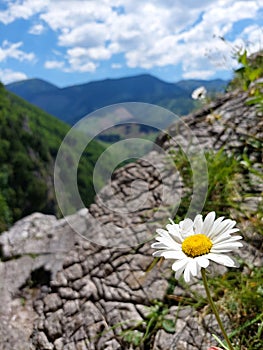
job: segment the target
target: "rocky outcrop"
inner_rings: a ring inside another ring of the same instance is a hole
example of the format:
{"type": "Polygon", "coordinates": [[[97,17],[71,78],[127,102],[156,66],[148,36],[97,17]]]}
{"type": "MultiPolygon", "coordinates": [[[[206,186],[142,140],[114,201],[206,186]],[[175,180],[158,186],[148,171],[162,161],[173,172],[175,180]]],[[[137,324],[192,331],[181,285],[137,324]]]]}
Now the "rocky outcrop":
{"type": "MultiPolygon", "coordinates": [[[[180,302],[190,293],[178,282],[172,281],[170,265],[165,262],[152,269],[152,251],[150,247],[156,228],[165,225],[184,191],[181,176],[171,168],[165,155],[153,150],[144,159],[121,168],[114,173],[111,183],[104,188],[95,202],[89,209],[83,209],[69,218],[58,219],[54,217],[36,213],[16,223],[11,229],[0,236],[1,257],[0,268],[1,285],[0,328],[0,349],[69,350],[90,350],[139,349],[140,332],[144,334],[145,348],[157,350],[172,349],[192,350],[196,349],[205,350],[212,342],[211,333],[218,333],[214,318],[205,312],[201,314],[180,302]],[[165,327],[159,326],[163,319],[173,321],[165,327]],[[75,224],[82,236],[73,231],[75,224]],[[132,329],[136,329],[137,333],[128,333],[132,329]],[[144,333],[148,326],[151,332],[144,333]]],[[[173,138],[161,134],[156,142],[168,153],[171,149],[192,145],[198,140],[202,147],[217,149],[223,146],[230,152],[238,152],[244,148],[254,162],[262,166],[262,150],[251,146],[252,140],[263,140],[263,117],[255,108],[245,104],[247,95],[243,93],[231,93],[201,110],[171,126],[168,132],[173,138]]],[[[261,238],[255,243],[253,239],[245,243],[245,249],[240,250],[240,257],[258,266],[262,265],[263,255],[259,248],[261,238]]],[[[203,290],[198,281],[191,288],[202,295],[203,290]]],[[[262,191],[262,183],[255,186],[255,197],[262,191]]],[[[247,210],[254,210],[249,205],[247,210]]],[[[229,321],[225,319],[226,327],[229,321]]]]}
{"type": "Polygon", "coordinates": [[[249,98],[248,93],[237,91],[226,94],[221,98],[205,106],[200,110],[182,119],[184,123],[176,123],[169,128],[167,134],[163,134],[158,137],[157,142],[162,148],[167,149],[178,146],[176,142],[179,134],[190,145],[193,136],[198,138],[198,142],[206,149],[211,149],[218,150],[223,146],[228,152],[241,153],[245,150],[249,154],[254,152],[253,157],[261,163],[263,155],[262,150],[257,149],[256,153],[252,143],[258,140],[262,142],[263,136],[263,112],[257,109],[257,105],[249,105],[245,103],[249,98]],[[182,127],[185,122],[191,131],[190,136],[187,129],[182,127]]]}

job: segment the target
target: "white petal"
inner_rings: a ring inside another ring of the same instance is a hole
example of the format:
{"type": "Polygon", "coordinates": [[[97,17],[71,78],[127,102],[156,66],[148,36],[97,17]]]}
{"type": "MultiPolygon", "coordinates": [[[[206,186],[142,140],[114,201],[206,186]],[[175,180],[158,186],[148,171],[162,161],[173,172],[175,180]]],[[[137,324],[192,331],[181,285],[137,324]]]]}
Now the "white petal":
{"type": "Polygon", "coordinates": [[[162,257],[162,255],[164,251],[163,250],[159,250],[159,251],[154,252],[151,254],[155,257],[162,257]]]}
{"type": "Polygon", "coordinates": [[[213,249],[212,248],[210,252],[212,253],[219,254],[229,252],[231,252],[241,247],[224,248],[223,247],[221,248],[213,249]]]}
{"type": "Polygon", "coordinates": [[[156,242],[152,244],[151,243],[151,248],[158,249],[165,249],[168,247],[161,242],[156,242]]]}
{"type": "Polygon", "coordinates": [[[202,233],[203,223],[202,215],[198,214],[198,216],[197,214],[194,220],[194,230],[196,234],[198,234],[202,233]]]}
{"type": "Polygon", "coordinates": [[[240,229],[238,228],[231,228],[233,229],[229,229],[227,232],[230,234],[240,231],[240,229]]]}
{"type": "Polygon", "coordinates": [[[239,240],[243,239],[243,237],[239,235],[235,236],[231,236],[230,240],[233,241],[239,240]]]}
{"type": "Polygon", "coordinates": [[[205,218],[203,225],[202,231],[201,233],[209,237],[211,236],[212,230],[214,224],[215,218],[215,212],[209,212],[205,218]]]}
{"type": "Polygon", "coordinates": [[[235,267],[236,265],[234,260],[228,256],[225,256],[225,260],[224,265],[230,267],[235,267]]]}
{"type": "Polygon", "coordinates": [[[180,278],[184,270],[184,267],[181,267],[181,268],[177,270],[175,274],[175,278],[178,279],[180,278]]]}
{"type": "Polygon", "coordinates": [[[226,255],[220,254],[216,254],[210,253],[206,256],[211,260],[219,264],[230,267],[235,267],[236,265],[234,260],[228,256],[226,255]]]}
{"type": "MultiPolygon", "coordinates": [[[[225,228],[229,228],[228,227],[232,222],[233,221],[229,219],[225,219],[225,220],[220,221],[222,222],[217,223],[213,230],[213,232],[216,236],[217,235],[225,231],[225,228]]],[[[231,227],[232,228],[234,225],[231,227]]]]}
{"type": "MultiPolygon", "coordinates": [[[[200,275],[201,267],[199,263],[197,262],[196,266],[197,264],[197,276],[200,275]]],[[[209,260],[208,263],[209,265],[209,260]]]]}
{"type": "Polygon", "coordinates": [[[224,249],[212,250],[212,248],[210,252],[214,254],[218,254],[227,253],[233,252],[233,249],[224,249]]]}
{"type": "Polygon", "coordinates": [[[242,236],[238,235],[236,236],[232,236],[227,240],[230,242],[239,241],[237,240],[241,240],[244,238],[242,236]]]}
{"type": "Polygon", "coordinates": [[[216,251],[223,249],[228,249],[230,250],[238,248],[243,246],[244,245],[240,242],[236,242],[226,241],[227,242],[217,243],[219,244],[214,244],[211,250],[216,251]]]}
{"type": "Polygon", "coordinates": [[[190,266],[191,265],[187,264],[184,271],[184,276],[185,282],[189,283],[191,280],[191,273],[190,266]]]}
{"type": "Polygon", "coordinates": [[[167,245],[164,244],[160,242],[155,242],[157,243],[153,243],[151,246],[151,248],[155,249],[168,251],[170,250],[177,251],[181,251],[181,247],[175,248],[176,249],[167,246],[167,245]]]}
{"type": "Polygon", "coordinates": [[[191,259],[188,264],[189,268],[190,271],[193,276],[196,276],[198,271],[197,265],[198,265],[196,260],[195,259],[191,259]]]}
{"type": "Polygon", "coordinates": [[[243,247],[243,245],[242,243],[238,241],[238,242],[234,240],[230,240],[228,241],[220,242],[213,245],[213,248],[212,246],[211,251],[213,250],[218,251],[222,249],[226,249],[231,250],[236,249],[242,247],[243,247]]]}
{"type": "Polygon", "coordinates": [[[167,231],[163,229],[160,228],[155,231],[161,236],[165,237],[169,236],[169,235],[168,231],[167,231]]]}
{"type": "Polygon", "coordinates": [[[181,249],[181,244],[178,243],[169,236],[167,237],[156,237],[157,242],[158,241],[167,247],[167,248],[176,250],[181,249]]]}
{"type": "Polygon", "coordinates": [[[176,271],[180,269],[185,267],[187,265],[190,258],[186,257],[185,259],[182,259],[173,263],[172,268],[172,270],[176,271]]]}
{"type": "Polygon", "coordinates": [[[217,236],[222,234],[227,231],[231,229],[235,226],[236,222],[234,220],[226,219],[217,225],[216,228],[213,228],[212,233],[210,236],[210,239],[212,239],[217,236]]]}
{"type": "Polygon", "coordinates": [[[177,224],[167,224],[166,227],[170,234],[171,234],[175,235],[179,233],[179,225],[177,224]]]}
{"type": "Polygon", "coordinates": [[[189,232],[187,231],[192,231],[193,226],[193,222],[190,218],[186,218],[186,219],[180,222],[179,225],[181,230],[185,231],[189,232]]]}
{"type": "Polygon", "coordinates": [[[156,251],[151,254],[155,257],[163,257],[167,259],[173,259],[178,260],[186,258],[186,256],[182,251],[166,250],[163,249],[156,251]]]}
{"type": "Polygon", "coordinates": [[[179,243],[182,243],[183,239],[184,239],[181,234],[179,227],[179,225],[177,224],[173,224],[175,225],[168,224],[166,227],[169,233],[173,238],[175,240],[179,243]]]}
{"type": "Polygon", "coordinates": [[[219,235],[213,239],[213,244],[214,244],[218,243],[222,241],[233,240],[237,240],[242,239],[242,236],[231,236],[229,232],[233,230],[232,234],[233,233],[237,231],[236,230],[238,231],[240,229],[233,229],[228,231],[227,231],[224,233],[220,235],[219,235]],[[239,238],[236,238],[237,237],[239,238]]]}
{"type": "Polygon", "coordinates": [[[176,268],[175,278],[178,279],[179,279],[182,274],[184,270],[186,265],[187,265],[188,261],[189,258],[185,258],[187,259],[184,259],[184,263],[180,265],[178,265],[174,268],[176,268]]]}
{"type": "Polygon", "coordinates": [[[214,225],[214,229],[224,220],[224,216],[220,217],[219,217],[215,220],[214,225]]]}
{"type": "Polygon", "coordinates": [[[200,257],[196,257],[195,259],[200,267],[205,268],[207,268],[209,264],[209,260],[205,257],[207,256],[198,256],[200,257]]]}
{"type": "Polygon", "coordinates": [[[174,259],[178,260],[185,259],[186,257],[186,255],[181,251],[174,251],[170,250],[172,251],[165,251],[162,255],[164,258],[169,259],[174,259]]]}

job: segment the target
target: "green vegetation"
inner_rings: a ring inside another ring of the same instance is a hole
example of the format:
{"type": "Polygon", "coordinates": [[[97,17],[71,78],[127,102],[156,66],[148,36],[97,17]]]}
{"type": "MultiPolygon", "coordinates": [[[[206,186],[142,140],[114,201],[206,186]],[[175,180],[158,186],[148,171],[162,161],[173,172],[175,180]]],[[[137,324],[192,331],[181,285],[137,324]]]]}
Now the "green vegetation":
{"type": "MultiPolygon", "coordinates": [[[[241,270],[231,269],[222,276],[213,277],[208,279],[209,287],[210,291],[220,313],[228,316],[231,321],[231,328],[233,331],[228,335],[236,350],[261,350],[263,346],[263,314],[262,310],[263,298],[263,268],[252,266],[246,262],[241,262],[241,270]]],[[[201,318],[209,312],[207,308],[207,301],[205,297],[189,287],[182,278],[178,281],[172,276],[170,277],[166,297],[164,301],[153,300],[152,305],[145,309],[149,311],[143,321],[138,322],[134,321],[134,326],[128,328],[120,334],[121,338],[125,344],[132,344],[136,346],[140,346],[140,349],[152,349],[152,344],[154,337],[158,330],[162,329],[168,333],[174,333],[176,330],[176,324],[179,310],[186,306],[190,306],[199,312],[201,318]],[[172,294],[176,284],[184,288],[186,292],[184,296],[177,296],[172,294]],[[172,305],[178,305],[177,314],[171,315],[169,310],[172,305]]]]}
{"type": "Polygon", "coordinates": [[[246,49],[236,52],[236,57],[237,61],[241,66],[236,70],[233,78],[229,85],[229,89],[234,90],[232,89],[240,88],[247,91],[253,82],[254,82],[258,79],[263,77],[263,52],[259,52],[253,55],[249,56],[246,49]]]}
{"type": "Polygon", "coordinates": [[[124,331],[123,331],[121,335],[124,343],[132,344],[136,346],[143,345],[147,349],[150,345],[154,336],[159,329],[163,329],[169,333],[174,333],[176,329],[176,320],[169,318],[169,306],[161,301],[154,300],[151,306],[146,307],[146,311],[148,311],[144,320],[140,322],[135,323],[135,326],[124,331]]]}
{"type": "Polygon", "coordinates": [[[250,266],[250,264],[243,262],[242,268],[246,268],[247,273],[238,273],[235,271],[229,271],[222,276],[209,279],[210,288],[213,292],[214,298],[217,302],[219,310],[229,316],[229,317],[235,326],[233,331],[230,335],[231,340],[237,349],[258,350],[262,349],[263,345],[263,314],[262,310],[263,300],[263,268],[250,266]]]}
{"type": "Polygon", "coordinates": [[[263,56],[263,50],[250,56],[248,56],[247,50],[246,50],[236,52],[236,57],[238,62],[241,66],[236,71],[233,79],[228,86],[228,90],[233,90],[237,88],[244,90],[249,92],[249,97],[246,103],[249,105],[256,105],[260,111],[263,111],[263,56]]]}
{"type": "MultiPolygon", "coordinates": [[[[231,327],[232,331],[229,335],[231,341],[234,346],[235,350],[260,350],[263,346],[263,313],[262,309],[263,299],[263,268],[254,266],[248,262],[240,261],[241,265],[240,270],[233,269],[229,269],[224,275],[208,278],[209,289],[220,313],[228,316],[231,321],[231,327]]],[[[205,298],[186,284],[182,278],[178,281],[172,276],[170,280],[170,290],[166,291],[171,293],[178,284],[186,290],[186,296],[178,297],[171,294],[167,294],[167,297],[172,299],[174,305],[188,305],[199,311],[200,317],[204,316],[209,312],[207,308],[207,302],[205,298]]]]}
{"type": "MultiPolygon", "coordinates": [[[[0,232],[6,229],[14,222],[24,216],[37,211],[48,213],[58,214],[59,212],[56,203],[53,185],[53,170],[55,158],[62,141],[69,129],[68,125],[58,120],[10,93],[5,90],[2,84],[0,86],[0,232]]],[[[94,191],[92,184],[92,172],[95,162],[104,148],[94,141],[84,153],[83,159],[79,167],[79,190],[82,196],[84,202],[87,206],[93,201],[94,191]]]]}
{"type": "MultiPolygon", "coordinates": [[[[245,153],[238,155],[228,155],[222,148],[219,152],[209,151],[205,153],[206,157],[208,172],[208,189],[206,199],[203,210],[204,215],[214,209],[217,215],[228,216],[234,216],[241,222],[245,219],[250,221],[251,228],[252,228],[263,235],[262,220],[262,203],[259,201],[255,206],[253,213],[249,213],[243,206],[245,199],[252,197],[261,197],[261,193],[256,191],[255,187],[255,183],[259,184],[263,182],[262,172],[257,167],[255,162],[249,160],[249,156],[245,153]],[[253,173],[253,179],[251,176],[253,173]]],[[[176,217],[177,221],[183,220],[191,201],[192,189],[192,171],[191,166],[187,157],[181,150],[177,152],[171,152],[177,169],[183,178],[185,188],[185,192],[181,200],[181,204],[177,212],[176,217]]],[[[256,144],[260,155],[260,149],[262,149],[263,141],[260,147],[256,144]]],[[[190,214],[196,215],[197,211],[190,214]]]]}

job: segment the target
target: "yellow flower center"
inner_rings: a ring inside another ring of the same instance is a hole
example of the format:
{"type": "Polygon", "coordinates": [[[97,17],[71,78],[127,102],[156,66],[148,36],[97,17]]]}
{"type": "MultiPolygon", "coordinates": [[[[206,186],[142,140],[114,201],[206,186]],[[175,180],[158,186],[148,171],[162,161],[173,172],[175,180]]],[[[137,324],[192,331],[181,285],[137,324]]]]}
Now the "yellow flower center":
{"type": "Polygon", "coordinates": [[[203,234],[196,234],[191,236],[190,236],[185,239],[182,244],[182,249],[185,254],[190,257],[195,257],[203,255],[209,253],[211,249],[213,244],[211,240],[206,236],[203,234]]]}

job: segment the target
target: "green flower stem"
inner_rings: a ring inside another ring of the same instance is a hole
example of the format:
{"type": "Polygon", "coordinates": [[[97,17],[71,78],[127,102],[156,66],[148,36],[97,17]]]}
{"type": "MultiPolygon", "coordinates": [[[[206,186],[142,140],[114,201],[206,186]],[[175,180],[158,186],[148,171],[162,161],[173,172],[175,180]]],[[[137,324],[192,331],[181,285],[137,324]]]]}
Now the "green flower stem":
{"type": "Polygon", "coordinates": [[[219,315],[218,311],[214,302],[211,296],[208,285],[207,281],[206,272],[204,268],[201,268],[201,272],[204,285],[209,303],[214,314],[221,330],[224,337],[229,348],[229,350],[234,350],[234,349],[229,339],[225,330],[222,322],[219,315]]]}

